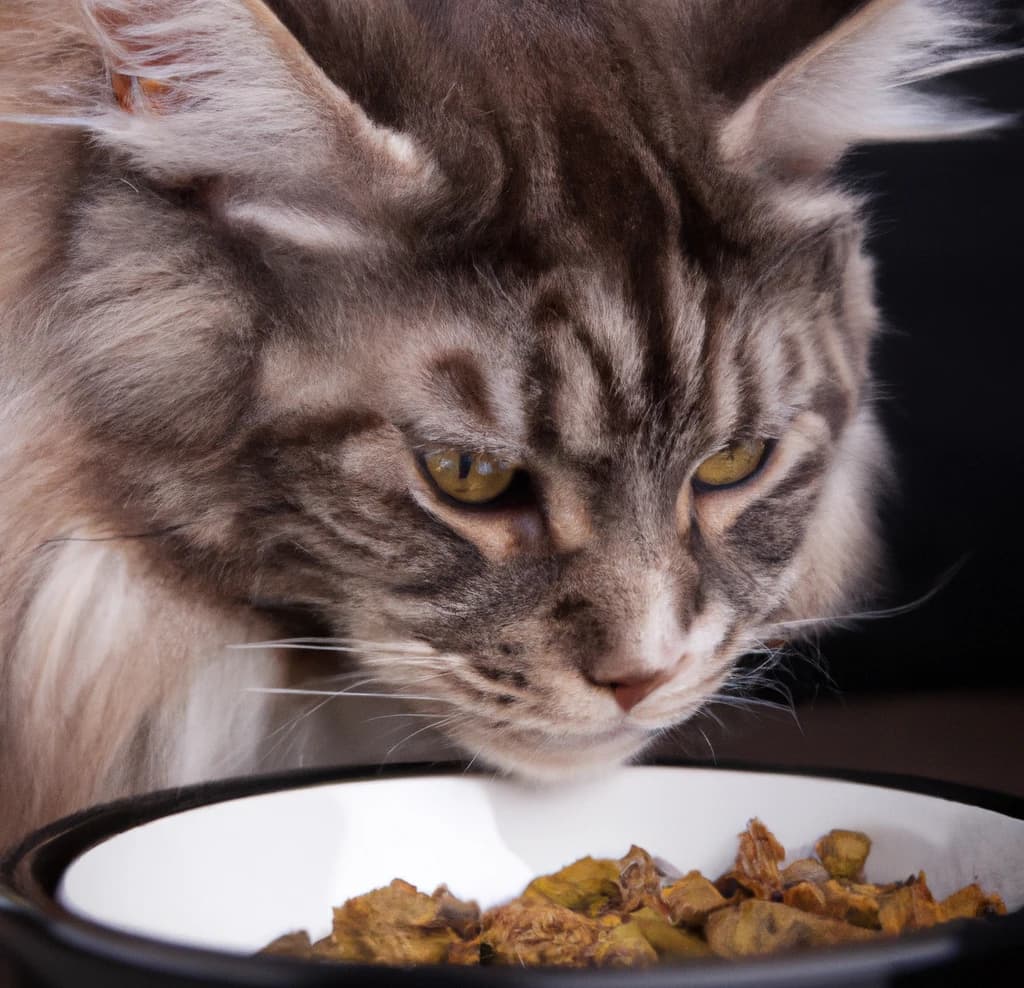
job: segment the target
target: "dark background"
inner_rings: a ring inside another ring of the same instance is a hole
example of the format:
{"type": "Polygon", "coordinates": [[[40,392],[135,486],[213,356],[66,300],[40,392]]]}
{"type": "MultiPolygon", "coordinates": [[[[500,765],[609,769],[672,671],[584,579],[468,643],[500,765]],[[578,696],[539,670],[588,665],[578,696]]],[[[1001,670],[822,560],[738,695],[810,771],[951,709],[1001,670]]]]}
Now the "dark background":
{"type": "MultiPolygon", "coordinates": [[[[805,662],[790,662],[788,680],[798,701],[817,695],[1024,687],[1020,621],[1021,564],[1024,548],[1021,508],[1024,488],[1024,248],[1024,119],[996,135],[970,141],[875,147],[852,155],[845,168],[851,181],[872,193],[871,248],[878,260],[879,297],[887,328],[876,349],[875,369],[882,390],[879,411],[894,450],[899,492],[883,508],[892,582],[879,606],[902,605],[940,587],[932,598],[906,615],[867,621],[822,639],[819,646],[833,683],[805,662]]],[[[989,107],[1017,113],[1024,111],[1024,57],[958,74],[954,87],[989,107]]],[[[1024,47],[1024,3],[1000,4],[1007,42],[1024,47]]]]}

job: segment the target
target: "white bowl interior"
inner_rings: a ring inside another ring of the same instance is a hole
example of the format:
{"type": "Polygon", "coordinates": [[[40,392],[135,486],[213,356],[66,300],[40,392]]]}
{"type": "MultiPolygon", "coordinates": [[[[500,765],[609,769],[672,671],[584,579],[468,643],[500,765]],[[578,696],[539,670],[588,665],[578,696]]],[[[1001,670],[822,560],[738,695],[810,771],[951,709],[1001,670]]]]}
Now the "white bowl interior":
{"type": "Polygon", "coordinates": [[[618,770],[597,781],[538,788],[510,781],[458,775],[427,776],[327,784],[228,801],[175,814],[118,834],[83,854],[66,872],[57,896],[69,909],[104,924],[150,937],[238,953],[253,953],[283,933],[305,927],[315,939],[330,931],[331,907],[400,876],[428,892],[441,883],[486,907],[518,894],[530,879],[585,855],[621,857],[634,842],[685,871],[697,867],[713,878],[731,866],[738,835],[750,818],[758,815],[786,847],[790,859],[809,854],[816,839],[833,827],[864,830],[874,841],[867,868],[868,880],[894,880],[923,869],[937,897],[973,880],[1002,894],[1010,911],[1024,906],[1024,822],[977,807],[906,792],[819,778],[687,768],[639,767],[618,770]]]}

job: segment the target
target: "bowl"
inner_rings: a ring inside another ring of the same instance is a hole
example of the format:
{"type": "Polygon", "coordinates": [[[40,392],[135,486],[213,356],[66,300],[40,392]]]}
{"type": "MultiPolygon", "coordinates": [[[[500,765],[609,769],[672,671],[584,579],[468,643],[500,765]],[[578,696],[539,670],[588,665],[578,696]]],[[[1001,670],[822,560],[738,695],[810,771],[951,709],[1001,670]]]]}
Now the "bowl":
{"type": "Polygon", "coordinates": [[[773,986],[917,984],[993,972],[1024,958],[1024,799],[918,779],[665,764],[617,769],[598,779],[541,787],[464,771],[461,766],[415,766],[318,771],[218,783],[129,799],[60,821],[34,834],[4,860],[0,874],[0,951],[26,984],[139,986],[208,985],[496,985],[773,986]],[[684,966],[625,971],[327,965],[252,955],[278,935],[303,927],[315,938],[328,933],[332,906],[399,876],[430,892],[439,883],[486,907],[518,894],[529,880],[586,854],[621,857],[633,842],[679,867],[716,875],[732,865],[737,835],[754,815],[760,817],[787,849],[789,859],[809,854],[816,838],[835,827],[863,830],[874,840],[866,871],[868,881],[890,881],[923,869],[937,898],[973,880],[1002,894],[1010,915],[985,921],[963,921],[867,945],[811,950],[744,962],[702,961],[684,966]]]}

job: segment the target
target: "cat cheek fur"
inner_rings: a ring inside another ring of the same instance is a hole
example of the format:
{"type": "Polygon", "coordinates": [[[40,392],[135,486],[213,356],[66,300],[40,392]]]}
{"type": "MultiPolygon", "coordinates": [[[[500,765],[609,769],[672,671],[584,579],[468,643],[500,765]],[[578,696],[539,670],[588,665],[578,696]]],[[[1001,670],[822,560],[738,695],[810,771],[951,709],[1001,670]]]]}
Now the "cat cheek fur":
{"type": "MultiPolygon", "coordinates": [[[[993,56],[972,5],[951,0],[844,0],[799,4],[717,0],[635,3],[411,4],[308,0],[3,0],[0,24],[0,570],[0,845],[47,818],[109,796],[267,765],[263,743],[298,711],[243,688],[295,686],[308,671],[293,655],[224,648],[284,633],[284,621],[310,615],[333,634],[406,643],[398,654],[366,648],[365,668],[402,692],[430,692],[453,737],[494,766],[553,777],[629,757],[657,725],[687,716],[717,688],[744,647],[844,611],[876,578],[873,505],[887,456],[872,415],[868,353],[877,322],[858,200],[831,175],[846,149],[871,141],[969,136],[1003,121],[923,91],[915,83],[993,56]],[[545,526],[522,539],[439,510],[409,477],[410,446],[437,439],[513,447],[538,472],[545,526]],[[825,423],[815,450],[783,441],[759,488],[696,504],[687,480],[700,457],[744,430],[777,436],[803,411],[825,423]],[[626,719],[601,682],[676,652],[696,654],[626,719]],[[117,103],[111,73],[161,83],[131,107],[117,103]]],[[[330,761],[311,741],[301,758],[330,761]]]]}

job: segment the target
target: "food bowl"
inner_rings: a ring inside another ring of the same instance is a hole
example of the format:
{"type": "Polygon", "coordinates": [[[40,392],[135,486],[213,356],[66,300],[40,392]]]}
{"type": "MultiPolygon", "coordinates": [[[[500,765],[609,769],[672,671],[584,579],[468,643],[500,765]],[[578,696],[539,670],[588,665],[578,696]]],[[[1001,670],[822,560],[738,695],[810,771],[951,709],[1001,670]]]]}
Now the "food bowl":
{"type": "Polygon", "coordinates": [[[104,984],[113,986],[214,985],[503,985],[765,986],[918,984],[1001,970],[1019,961],[1024,935],[1024,800],[927,781],[847,774],[840,777],[745,768],[659,765],[619,769],[596,780],[541,787],[465,772],[458,766],[321,771],[213,784],[126,800],[61,821],[29,837],[4,863],[0,878],[0,955],[44,985],[104,984]],[[678,867],[715,876],[731,866],[738,834],[754,815],[761,818],[787,849],[789,859],[809,854],[816,838],[835,826],[865,831],[875,842],[866,869],[868,881],[890,881],[923,869],[937,898],[975,880],[1004,896],[1009,915],[989,920],[962,921],[866,945],[810,950],[743,962],[702,961],[680,966],[628,971],[330,965],[252,955],[280,934],[306,927],[315,938],[328,933],[332,905],[401,877],[428,891],[443,882],[458,896],[490,906],[518,894],[529,880],[587,854],[620,857],[634,842],[678,867]]]}

